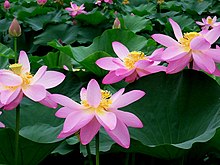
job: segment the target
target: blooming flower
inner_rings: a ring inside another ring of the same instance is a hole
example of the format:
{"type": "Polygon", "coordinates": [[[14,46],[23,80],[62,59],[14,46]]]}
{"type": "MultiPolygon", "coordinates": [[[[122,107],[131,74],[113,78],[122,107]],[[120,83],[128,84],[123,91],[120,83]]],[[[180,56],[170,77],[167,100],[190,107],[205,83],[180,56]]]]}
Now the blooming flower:
{"type": "Polygon", "coordinates": [[[106,3],[111,4],[113,4],[113,0],[101,0],[97,0],[95,4],[99,5],[100,6],[103,1],[106,3]]]}
{"type": "Polygon", "coordinates": [[[14,108],[19,104],[22,99],[24,95],[33,100],[33,101],[40,102],[45,105],[50,107],[54,107],[56,106],[54,102],[51,100],[50,102],[50,94],[46,89],[52,88],[56,86],[61,83],[64,79],[65,78],[64,74],[54,71],[46,71],[47,67],[48,66],[43,66],[37,71],[35,75],[30,74],[30,65],[29,60],[26,53],[23,51],[21,51],[19,57],[18,63],[9,66],[10,70],[0,70],[0,102],[4,105],[4,109],[9,110],[13,109],[14,108]]]}
{"type": "Polygon", "coordinates": [[[65,10],[69,11],[71,16],[73,17],[77,17],[76,16],[83,13],[84,14],[88,13],[85,11],[84,10],[85,8],[83,3],[81,6],[77,6],[77,5],[72,3],[71,1],[70,3],[71,7],[65,8],[65,10]]]}
{"type": "Polygon", "coordinates": [[[13,37],[19,37],[21,34],[21,28],[19,24],[19,23],[16,18],[14,18],[9,28],[9,34],[13,37]]]}
{"type": "Polygon", "coordinates": [[[220,34],[220,28],[215,28],[211,30],[204,34],[195,32],[191,32],[182,34],[181,29],[177,23],[171,19],[169,19],[175,35],[177,41],[170,37],[166,35],[160,34],[155,34],[151,37],[157,42],[167,47],[162,53],[161,58],[169,63],[166,72],[169,73],[175,73],[180,71],[186,67],[190,65],[191,69],[199,70],[201,69],[210,74],[219,75],[219,71],[216,66],[214,62],[220,62],[220,50],[211,48],[211,44],[212,44],[219,38],[220,34]]]}
{"type": "Polygon", "coordinates": [[[145,56],[143,52],[134,51],[130,52],[129,51],[124,45],[119,42],[114,42],[112,43],[113,49],[116,54],[119,58],[107,57],[102,58],[96,61],[96,64],[100,67],[106,70],[107,70],[111,71],[104,77],[103,82],[105,84],[109,84],[118,82],[124,79],[125,79],[126,82],[132,82],[139,78],[150,74],[162,71],[164,71],[167,69],[163,66],[158,66],[158,63],[151,60],[146,56],[145,56]]]}
{"type": "Polygon", "coordinates": [[[4,9],[8,10],[10,7],[10,2],[7,0],[5,0],[4,5],[4,9]]]}
{"type": "Polygon", "coordinates": [[[202,18],[202,22],[197,21],[196,23],[201,26],[202,26],[202,27],[203,30],[207,30],[211,28],[213,28],[220,25],[220,22],[216,22],[217,18],[218,17],[214,16],[213,19],[209,16],[205,19],[206,18],[202,18]]]}
{"type": "MultiPolygon", "coordinates": [[[[1,121],[0,124],[0,128],[4,128],[5,126],[1,121]]],[[[0,111],[0,116],[2,113],[2,111],[0,111]]],[[[1,108],[1,104],[0,106],[1,108]]]]}
{"type": "Polygon", "coordinates": [[[54,101],[64,106],[57,111],[55,115],[60,118],[65,118],[63,129],[57,138],[64,138],[74,134],[80,130],[80,140],[83,145],[88,144],[98,132],[102,125],[106,131],[111,138],[117,143],[123,147],[128,148],[130,144],[130,136],[127,128],[128,126],[138,128],[144,127],[143,126],[142,122],[133,114],[129,112],[125,112],[118,109],[128,105],[138,100],[144,96],[145,92],[138,90],[134,90],[123,94],[124,88],[120,90],[113,95],[108,91],[100,89],[99,85],[96,80],[92,79],[88,84],[87,89],[82,88],[80,94],[81,100],[81,104],[79,104],[67,97],[62,95],[56,94],[52,95],[54,101]]]}
{"type": "Polygon", "coordinates": [[[37,0],[37,2],[39,5],[43,5],[48,1],[46,0],[37,0]]]}

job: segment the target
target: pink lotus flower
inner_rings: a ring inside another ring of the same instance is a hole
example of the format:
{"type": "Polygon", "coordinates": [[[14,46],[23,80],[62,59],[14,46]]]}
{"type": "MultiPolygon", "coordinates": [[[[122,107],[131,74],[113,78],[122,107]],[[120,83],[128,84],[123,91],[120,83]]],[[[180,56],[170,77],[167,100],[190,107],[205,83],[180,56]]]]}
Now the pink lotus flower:
{"type": "Polygon", "coordinates": [[[5,0],[4,5],[4,9],[8,10],[10,7],[10,2],[7,0],[5,0]]]}
{"type": "Polygon", "coordinates": [[[120,90],[113,95],[108,91],[100,89],[99,85],[96,80],[92,79],[88,84],[87,89],[82,88],[80,94],[81,100],[81,104],[79,104],[67,97],[62,95],[56,94],[52,95],[54,101],[64,106],[56,112],[56,116],[60,118],[65,118],[63,129],[57,138],[65,138],[79,131],[80,131],[80,140],[83,145],[88,144],[98,132],[102,125],[106,131],[111,138],[117,143],[123,147],[128,148],[130,144],[130,136],[127,128],[128,126],[138,128],[144,127],[143,126],[142,122],[133,114],[129,112],[125,112],[118,109],[128,105],[138,100],[144,96],[145,92],[138,90],[134,90],[123,94],[124,88],[120,90]]]}
{"type": "MultiPolygon", "coordinates": [[[[4,128],[5,126],[1,121],[0,124],[0,128],[4,128]]],[[[0,116],[2,113],[2,111],[0,111],[0,116]]],[[[0,104],[0,106],[1,106],[1,105],[0,104]]]]}
{"type": "Polygon", "coordinates": [[[113,4],[113,0],[97,0],[95,4],[100,6],[102,2],[108,3],[109,4],[113,4]]]}
{"type": "Polygon", "coordinates": [[[37,2],[39,5],[43,5],[46,4],[47,0],[37,0],[37,2]]]}
{"type": "Polygon", "coordinates": [[[170,74],[179,72],[187,66],[193,69],[198,70],[204,70],[205,72],[219,76],[220,72],[216,67],[215,62],[220,62],[220,50],[211,48],[211,44],[212,44],[219,38],[220,34],[220,28],[215,28],[209,31],[205,34],[194,32],[184,33],[183,36],[181,29],[177,23],[171,19],[169,19],[175,35],[177,41],[170,37],[166,35],[160,34],[155,34],[151,37],[157,42],[167,47],[162,53],[161,58],[169,63],[166,72],[170,74]]]}
{"type": "Polygon", "coordinates": [[[80,14],[85,14],[88,12],[84,11],[85,8],[83,3],[81,6],[77,6],[77,5],[72,3],[71,1],[70,3],[71,7],[65,8],[65,10],[69,11],[71,16],[74,17],[75,17],[80,14]]]}
{"type": "Polygon", "coordinates": [[[96,64],[103,69],[111,71],[104,77],[104,78],[102,82],[104,84],[110,84],[118,82],[124,79],[125,79],[125,81],[130,83],[136,80],[140,77],[141,77],[154,73],[162,71],[164,71],[167,69],[163,66],[158,66],[158,62],[155,62],[151,60],[146,56],[145,56],[143,52],[139,52],[135,51],[129,52],[129,50],[124,45],[119,42],[114,42],[112,43],[113,49],[114,51],[119,58],[107,57],[102,58],[96,61],[96,64]]]}
{"type": "Polygon", "coordinates": [[[16,107],[21,101],[24,95],[33,100],[34,101],[39,102],[47,106],[52,107],[56,107],[56,103],[55,103],[50,99],[50,95],[51,95],[46,89],[52,88],[58,85],[63,81],[65,77],[64,74],[54,71],[46,71],[47,67],[48,66],[43,66],[37,71],[35,75],[30,74],[30,65],[29,60],[26,53],[23,51],[21,51],[19,57],[18,63],[9,66],[10,70],[0,70],[0,102],[4,105],[4,109],[6,110],[10,110],[16,107]]]}
{"type": "Polygon", "coordinates": [[[205,19],[206,18],[202,18],[202,22],[197,21],[196,23],[201,26],[202,26],[202,29],[205,30],[210,30],[208,29],[213,28],[220,25],[220,22],[216,22],[217,18],[218,17],[214,16],[213,19],[209,16],[205,19]]]}

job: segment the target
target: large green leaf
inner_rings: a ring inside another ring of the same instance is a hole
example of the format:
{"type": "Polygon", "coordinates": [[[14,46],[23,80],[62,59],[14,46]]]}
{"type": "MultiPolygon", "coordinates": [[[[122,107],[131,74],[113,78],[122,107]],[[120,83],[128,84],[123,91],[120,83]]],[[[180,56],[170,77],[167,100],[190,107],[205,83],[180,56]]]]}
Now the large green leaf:
{"type": "Polygon", "coordinates": [[[220,100],[219,102],[220,93],[220,89],[218,84],[213,79],[201,72],[188,70],[172,75],[167,75],[164,73],[159,73],[142,78],[138,81],[129,85],[127,90],[138,89],[145,91],[147,93],[145,97],[138,102],[123,109],[134,112],[142,121],[145,126],[141,129],[131,129],[131,136],[135,139],[141,142],[144,146],[153,147],[156,151],[155,156],[171,159],[177,155],[177,149],[190,149],[194,143],[201,142],[206,142],[212,138],[215,134],[216,129],[220,127],[219,112],[220,100]]]}

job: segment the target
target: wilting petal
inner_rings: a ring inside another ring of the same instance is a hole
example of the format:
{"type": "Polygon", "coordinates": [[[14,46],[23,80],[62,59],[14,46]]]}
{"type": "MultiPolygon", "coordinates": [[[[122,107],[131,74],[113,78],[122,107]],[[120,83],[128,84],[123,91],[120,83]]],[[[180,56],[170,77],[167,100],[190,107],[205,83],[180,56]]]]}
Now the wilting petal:
{"type": "Polygon", "coordinates": [[[30,85],[25,88],[22,88],[23,93],[29,98],[32,99],[32,100],[37,102],[40,101],[46,97],[47,90],[46,92],[46,90],[43,86],[39,85],[30,85]]]}
{"type": "Polygon", "coordinates": [[[212,58],[207,55],[197,52],[195,52],[197,53],[193,52],[193,59],[197,66],[200,67],[200,68],[208,73],[212,74],[215,70],[216,68],[215,64],[212,58]]]}
{"type": "Polygon", "coordinates": [[[83,145],[86,145],[87,144],[92,140],[99,130],[101,125],[100,124],[97,120],[96,118],[93,118],[89,123],[80,129],[80,140],[83,145]]]}
{"type": "Polygon", "coordinates": [[[119,66],[114,62],[113,61],[114,58],[112,57],[105,57],[103,58],[102,58],[96,61],[96,64],[101,68],[107,70],[115,70],[121,67],[119,66]]]}
{"type": "Polygon", "coordinates": [[[200,37],[196,37],[193,39],[192,40],[190,43],[190,45],[191,49],[196,50],[206,50],[210,48],[211,46],[211,45],[204,37],[198,36],[200,37]]]}
{"type": "Polygon", "coordinates": [[[220,27],[215,27],[217,28],[214,28],[206,33],[205,35],[205,39],[211,44],[212,44],[219,38],[220,34],[220,27]]]}
{"type": "Polygon", "coordinates": [[[101,101],[101,90],[99,85],[95,79],[94,79],[90,80],[90,81],[87,86],[87,96],[86,94],[87,100],[90,106],[97,108],[99,105],[101,101]]]}
{"type": "Polygon", "coordinates": [[[129,112],[125,112],[120,110],[118,110],[114,111],[114,112],[119,120],[123,122],[125,124],[130,127],[141,128],[143,127],[143,125],[139,118],[135,115],[129,112]]]}
{"type": "Polygon", "coordinates": [[[58,85],[65,79],[65,75],[62,73],[54,71],[46,71],[43,75],[39,80],[35,82],[35,84],[44,86],[46,90],[47,89],[52,88],[58,85]]]}
{"type": "Polygon", "coordinates": [[[174,21],[170,18],[169,17],[169,21],[171,25],[174,32],[175,36],[179,42],[180,38],[183,38],[182,31],[179,25],[174,21]]]}
{"type": "Polygon", "coordinates": [[[120,97],[114,102],[112,103],[111,107],[114,108],[119,108],[124,107],[138,100],[144,96],[145,94],[146,93],[140,90],[133,90],[124,94],[120,97]]]}
{"type": "Polygon", "coordinates": [[[12,102],[19,94],[21,90],[21,89],[19,86],[17,89],[13,90],[2,90],[1,93],[1,103],[6,104],[8,104],[12,102]]]}
{"type": "Polygon", "coordinates": [[[115,71],[110,71],[104,78],[102,81],[103,84],[112,84],[120,81],[124,79],[125,78],[124,74],[123,76],[117,76],[115,73],[115,71]]]}
{"type": "Polygon", "coordinates": [[[51,94],[50,98],[55,102],[63,106],[64,106],[72,109],[79,110],[84,108],[79,104],[68,97],[60,94],[51,94]]]}
{"type": "Polygon", "coordinates": [[[203,52],[203,53],[211,57],[215,62],[220,63],[220,49],[209,49],[203,52]]]}
{"type": "Polygon", "coordinates": [[[162,45],[168,47],[173,46],[177,46],[180,44],[178,42],[169,36],[161,34],[155,34],[151,36],[154,40],[162,45]]]}
{"type": "Polygon", "coordinates": [[[67,107],[63,107],[59,109],[55,114],[55,116],[59,117],[60,118],[65,118],[72,113],[78,110],[71,109],[67,107]]]}
{"type": "Polygon", "coordinates": [[[180,48],[182,47],[176,46],[171,46],[173,47],[169,47],[164,50],[162,54],[162,57],[160,57],[164,60],[162,61],[170,61],[177,60],[185,56],[188,52],[185,52],[184,49],[180,48]]]}
{"type": "Polygon", "coordinates": [[[31,84],[33,84],[39,80],[45,73],[47,69],[47,66],[43,66],[41,67],[40,67],[34,76],[32,82],[31,80],[31,84]]]}
{"type": "Polygon", "coordinates": [[[15,97],[17,98],[10,103],[4,106],[4,110],[11,110],[17,107],[20,103],[23,97],[23,92],[20,92],[18,96],[19,97],[15,97]]]}
{"type": "Polygon", "coordinates": [[[0,72],[0,83],[1,83],[6,86],[17,86],[21,85],[23,80],[22,81],[21,77],[13,73],[5,71],[1,71],[3,72],[0,72]]]}
{"type": "Polygon", "coordinates": [[[123,60],[126,56],[127,57],[130,52],[129,51],[126,46],[125,46],[119,42],[116,41],[112,43],[112,46],[114,51],[119,58],[123,60]]]}
{"type": "Polygon", "coordinates": [[[103,110],[100,111],[102,112],[98,111],[100,112],[96,112],[96,118],[101,125],[106,129],[114,130],[112,129],[114,129],[116,125],[117,119],[114,113],[103,110]]]}
{"type": "MultiPolygon", "coordinates": [[[[112,102],[116,101],[124,92],[125,90],[125,88],[123,88],[121,89],[112,95],[111,98],[112,102]]],[[[111,105],[110,106],[111,108],[111,105]]]]}
{"type": "Polygon", "coordinates": [[[30,63],[27,55],[25,51],[20,51],[20,53],[18,61],[19,64],[22,64],[22,73],[30,72],[30,63]]]}
{"type": "Polygon", "coordinates": [[[130,136],[127,128],[125,124],[119,120],[117,120],[117,124],[114,130],[109,130],[105,129],[109,136],[117,143],[121,146],[125,148],[129,148],[130,144],[130,136]]]}

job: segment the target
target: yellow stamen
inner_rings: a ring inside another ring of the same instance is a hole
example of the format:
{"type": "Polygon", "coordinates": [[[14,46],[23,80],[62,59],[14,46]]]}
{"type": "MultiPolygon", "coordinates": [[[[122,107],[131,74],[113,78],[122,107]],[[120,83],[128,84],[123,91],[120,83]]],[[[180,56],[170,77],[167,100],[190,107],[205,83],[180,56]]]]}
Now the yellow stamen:
{"type": "Polygon", "coordinates": [[[164,0],[157,0],[157,3],[160,4],[164,3],[164,0]]]}
{"type": "Polygon", "coordinates": [[[196,32],[191,32],[187,33],[184,33],[183,39],[182,37],[179,41],[180,45],[181,44],[185,51],[190,51],[191,47],[190,49],[190,43],[192,40],[193,39],[198,36],[200,36],[200,34],[196,32]]]}
{"type": "Polygon", "coordinates": [[[129,0],[123,0],[122,4],[126,5],[130,3],[129,0]]]}
{"type": "Polygon", "coordinates": [[[211,25],[213,23],[213,19],[212,18],[208,18],[207,21],[207,23],[211,25]]]}
{"type": "Polygon", "coordinates": [[[135,63],[139,61],[139,60],[143,60],[148,58],[143,54],[145,53],[141,52],[133,51],[134,52],[130,52],[130,54],[125,58],[124,58],[123,62],[124,60],[124,65],[127,67],[125,68],[132,69],[135,67],[135,63]]]}
{"type": "Polygon", "coordinates": [[[16,63],[11,65],[8,67],[12,70],[11,71],[18,75],[22,74],[21,73],[22,68],[22,64],[21,64],[16,63]]]}

